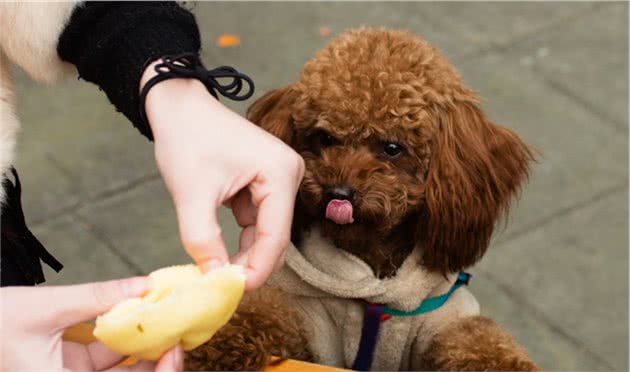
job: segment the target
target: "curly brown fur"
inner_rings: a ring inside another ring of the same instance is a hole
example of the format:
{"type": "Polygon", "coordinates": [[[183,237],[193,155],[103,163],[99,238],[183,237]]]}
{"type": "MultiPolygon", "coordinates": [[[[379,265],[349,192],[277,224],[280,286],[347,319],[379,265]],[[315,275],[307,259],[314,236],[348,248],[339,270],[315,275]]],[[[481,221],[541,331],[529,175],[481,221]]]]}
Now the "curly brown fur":
{"type": "MultiPolygon", "coordinates": [[[[496,222],[508,211],[510,202],[527,176],[532,154],[526,145],[511,131],[488,120],[479,107],[477,98],[443,56],[423,39],[401,31],[361,29],[344,33],[317,53],[305,66],[298,81],[284,88],[269,92],[252,105],[247,113],[250,119],[294,148],[306,161],[306,173],[297,197],[292,239],[298,248],[304,234],[315,226],[339,248],[353,253],[370,265],[378,277],[392,276],[415,246],[421,246],[421,266],[444,274],[456,272],[474,264],[485,253],[496,222]],[[348,198],[353,207],[354,223],[339,225],[324,217],[331,190],[338,186],[347,186],[353,193],[348,198]],[[384,150],[393,144],[403,149],[395,156],[384,150]]],[[[291,318],[285,304],[271,312],[269,308],[250,301],[209,344],[189,355],[189,367],[213,360],[206,368],[251,369],[262,368],[269,353],[308,358],[306,343],[299,327],[299,319],[291,318]]],[[[454,324],[439,335],[422,357],[429,369],[535,369],[535,365],[507,334],[487,319],[475,317],[454,324]]]]}
{"type": "Polygon", "coordinates": [[[465,371],[535,371],[540,370],[529,357],[524,349],[517,345],[513,338],[494,322],[489,319],[479,316],[462,319],[451,325],[434,337],[427,350],[420,356],[422,365],[428,370],[465,371]]]}
{"type": "MultiPolygon", "coordinates": [[[[305,66],[298,81],[287,87],[270,92],[258,100],[247,113],[250,119],[294,148],[305,159],[306,171],[296,204],[292,239],[299,248],[302,236],[315,226],[339,248],[353,253],[368,263],[379,278],[393,275],[416,245],[422,248],[421,266],[442,273],[456,272],[474,264],[485,253],[496,222],[508,211],[510,202],[527,176],[529,162],[533,159],[530,150],[513,132],[489,121],[479,108],[477,96],[466,87],[458,74],[440,53],[421,38],[399,31],[360,29],[343,34],[317,53],[305,66]],[[340,226],[324,217],[330,188],[341,185],[350,187],[355,193],[351,198],[355,222],[340,226]],[[388,156],[384,148],[392,143],[403,146],[404,150],[397,156],[388,156]]],[[[532,369],[536,367],[510,338],[489,320],[477,317],[456,324],[439,336],[425,355],[427,366],[438,369],[532,369]]]]}
{"type": "Polygon", "coordinates": [[[186,354],[185,363],[185,369],[198,371],[219,370],[262,370],[268,363],[271,356],[309,361],[313,358],[308,350],[305,331],[300,327],[301,321],[299,317],[287,302],[280,291],[268,288],[264,288],[247,294],[229,323],[223,327],[205,344],[186,354]]]}
{"type": "Polygon", "coordinates": [[[527,146],[512,132],[489,121],[479,108],[477,98],[443,56],[423,39],[401,31],[361,29],[344,33],[321,50],[305,65],[299,80],[290,86],[270,92],[253,104],[248,113],[249,118],[296,149],[306,161],[306,173],[297,199],[293,239],[299,247],[301,235],[315,225],[340,248],[348,250],[368,263],[379,277],[393,275],[416,243],[422,247],[422,266],[444,273],[459,271],[473,264],[485,253],[496,222],[508,209],[510,201],[527,175],[532,155],[527,146]],[[354,224],[339,225],[324,218],[328,189],[345,184],[353,189],[354,224]],[[384,151],[384,146],[393,143],[401,145],[405,148],[400,156],[390,157],[384,151]],[[405,236],[404,244],[392,238],[405,236]]]}

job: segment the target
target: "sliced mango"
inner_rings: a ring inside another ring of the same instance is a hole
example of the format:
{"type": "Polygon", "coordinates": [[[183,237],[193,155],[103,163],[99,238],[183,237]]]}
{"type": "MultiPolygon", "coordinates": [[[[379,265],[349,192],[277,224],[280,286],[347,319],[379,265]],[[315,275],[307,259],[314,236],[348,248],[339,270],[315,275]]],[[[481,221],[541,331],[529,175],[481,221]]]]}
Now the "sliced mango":
{"type": "Polygon", "coordinates": [[[112,350],[121,354],[147,360],[157,360],[165,352],[179,343],[185,351],[191,350],[209,340],[220,327],[227,323],[236,309],[243,295],[245,284],[245,275],[242,266],[228,265],[203,274],[196,265],[182,265],[157,270],[149,275],[152,281],[152,288],[144,297],[127,300],[117,305],[108,312],[97,318],[94,336],[112,350]]]}

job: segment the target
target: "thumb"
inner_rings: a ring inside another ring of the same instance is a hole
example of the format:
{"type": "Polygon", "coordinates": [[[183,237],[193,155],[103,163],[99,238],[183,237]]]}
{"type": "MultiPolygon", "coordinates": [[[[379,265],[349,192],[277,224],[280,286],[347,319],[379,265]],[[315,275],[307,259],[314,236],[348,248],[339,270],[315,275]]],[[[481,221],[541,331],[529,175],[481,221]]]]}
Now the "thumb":
{"type": "Polygon", "coordinates": [[[108,311],[117,304],[127,299],[140,296],[148,291],[151,283],[147,277],[135,277],[133,278],[68,286],[46,287],[36,288],[43,291],[35,294],[47,303],[47,314],[52,317],[56,328],[60,330],[81,322],[90,320],[108,311]]]}
{"type": "Polygon", "coordinates": [[[184,354],[181,346],[177,345],[177,346],[170,350],[164,355],[161,358],[156,367],[155,372],[178,372],[183,371],[184,367],[184,354]]]}
{"type": "Polygon", "coordinates": [[[205,271],[214,267],[222,265],[228,261],[228,255],[226,247],[222,237],[221,229],[217,217],[216,208],[200,203],[184,202],[180,202],[176,207],[180,233],[183,246],[187,252],[193,259],[205,271]]]}

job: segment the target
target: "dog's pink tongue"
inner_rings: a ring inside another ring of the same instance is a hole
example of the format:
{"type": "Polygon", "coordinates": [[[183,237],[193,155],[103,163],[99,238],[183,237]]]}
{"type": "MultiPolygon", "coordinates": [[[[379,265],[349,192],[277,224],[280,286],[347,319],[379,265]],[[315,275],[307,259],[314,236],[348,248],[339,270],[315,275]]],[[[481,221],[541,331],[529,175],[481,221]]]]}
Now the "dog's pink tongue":
{"type": "Polygon", "coordinates": [[[326,208],[326,218],[331,220],[338,224],[349,224],[354,222],[353,217],[353,208],[351,203],[347,200],[343,200],[333,199],[328,204],[326,208]]]}

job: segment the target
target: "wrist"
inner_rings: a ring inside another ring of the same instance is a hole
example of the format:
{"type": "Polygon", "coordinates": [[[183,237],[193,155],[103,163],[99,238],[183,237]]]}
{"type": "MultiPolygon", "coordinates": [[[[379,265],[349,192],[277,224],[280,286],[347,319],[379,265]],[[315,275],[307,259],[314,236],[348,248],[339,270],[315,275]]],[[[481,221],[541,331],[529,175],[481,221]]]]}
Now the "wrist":
{"type": "MultiPolygon", "coordinates": [[[[156,120],[156,115],[159,115],[160,110],[175,110],[178,105],[183,102],[190,102],[195,100],[201,98],[209,104],[213,104],[220,105],[218,101],[210,94],[204,84],[197,79],[191,78],[171,78],[158,83],[151,88],[147,94],[144,106],[148,123],[154,133],[163,130],[165,126],[170,127],[174,123],[163,123],[166,125],[160,125],[164,120],[156,120]]],[[[155,69],[156,64],[163,63],[161,58],[147,65],[141,77],[139,88],[140,93],[147,82],[158,74],[155,69]]]]}
{"type": "MultiPolygon", "coordinates": [[[[147,96],[147,100],[153,91],[167,91],[172,88],[180,90],[194,90],[199,89],[209,94],[203,83],[197,79],[191,78],[170,78],[172,79],[167,79],[157,84],[152,88],[147,96]],[[164,89],[164,87],[171,87],[168,89],[164,89]]],[[[149,80],[158,75],[155,69],[155,65],[162,63],[163,59],[158,59],[148,64],[141,76],[138,93],[140,93],[149,80]]]]}
{"type": "MultiPolygon", "coordinates": [[[[226,108],[217,101],[218,94],[236,101],[243,101],[252,96],[254,91],[254,83],[248,76],[229,66],[223,66],[208,71],[201,63],[197,54],[185,53],[174,56],[166,56],[150,63],[144,70],[141,77],[139,86],[140,104],[140,114],[144,116],[144,125],[154,134],[162,130],[172,132],[168,123],[179,122],[178,127],[185,124],[184,117],[192,118],[194,113],[189,111],[200,110],[211,116],[226,108]],[[222,79],[233,79],[226,82],[222,79]]],[[[196,117],[191,122],[199,123],[196,117]]]]}

